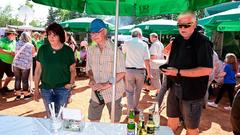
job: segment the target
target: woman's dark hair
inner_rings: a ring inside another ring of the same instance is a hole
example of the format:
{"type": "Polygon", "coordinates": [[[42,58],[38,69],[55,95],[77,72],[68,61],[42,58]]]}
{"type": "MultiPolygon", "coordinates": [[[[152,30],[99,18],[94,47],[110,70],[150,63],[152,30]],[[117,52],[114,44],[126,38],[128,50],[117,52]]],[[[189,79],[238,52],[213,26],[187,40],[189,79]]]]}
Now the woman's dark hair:
{"type": "Polygon", "coordinates": [[[50,31],[59,36],[60,42],[63,43],[65,42],[65,33],[63,28],[62,27],[62,26],[55,22],[54,22],[50,24],[49,24],[47,28],[46,27],[46,31],[47,37],[50,31]]]}

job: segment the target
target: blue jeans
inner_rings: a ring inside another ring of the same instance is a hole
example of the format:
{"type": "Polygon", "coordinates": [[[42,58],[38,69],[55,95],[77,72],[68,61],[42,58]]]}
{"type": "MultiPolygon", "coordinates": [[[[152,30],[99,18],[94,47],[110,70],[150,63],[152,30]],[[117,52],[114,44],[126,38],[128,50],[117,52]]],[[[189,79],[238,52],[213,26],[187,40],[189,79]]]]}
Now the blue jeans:
{"type": "Polygon", "coordinates": [[[47,114],[48,117],[50,117],[49,104],[51,104],[51,102],[54,102],[55,106],[55,111],[56,115],[57,115],[59,111],[61,106],[65,105],[66,107],[68,99],[68,98],[70,95],[70,90],[67,89],[63,87],[59,87],[61,88],[47,89],[41,89],[41,95],[43,99],[44,104],[47,114]]]}

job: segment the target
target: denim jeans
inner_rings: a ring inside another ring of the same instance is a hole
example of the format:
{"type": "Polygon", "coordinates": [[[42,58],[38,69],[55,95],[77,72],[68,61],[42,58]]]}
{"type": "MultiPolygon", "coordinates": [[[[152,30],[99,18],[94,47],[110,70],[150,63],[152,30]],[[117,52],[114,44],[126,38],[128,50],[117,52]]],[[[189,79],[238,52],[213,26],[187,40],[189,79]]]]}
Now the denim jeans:
{"type": "Polygon", "coordinates": [[[15,76],[15,90],[21,90],[21,84],[22,82],[22,87],[23,91],[28,91],[29,85],[28,81],[30,70],[31,69],[21,69],[17,67],[13,67],[13,71],[15,76]]]}
{"type": "Polygon", "coordinates": [[[55,106],[55,111],[56,115],[57,115],[59,111],[61,106],[65,105],[66,107],[68,99],[68,98],[70,95],[70,90],[67,89],[63,87],[59,87],[61,88],[47,89],[41,89],[41,95],[43,99],[44,104],[47,114],[48,117],[52,116],[50,114],[49,107],[48,105],[52,103],[50,102],[54,102],[55,106]]]}

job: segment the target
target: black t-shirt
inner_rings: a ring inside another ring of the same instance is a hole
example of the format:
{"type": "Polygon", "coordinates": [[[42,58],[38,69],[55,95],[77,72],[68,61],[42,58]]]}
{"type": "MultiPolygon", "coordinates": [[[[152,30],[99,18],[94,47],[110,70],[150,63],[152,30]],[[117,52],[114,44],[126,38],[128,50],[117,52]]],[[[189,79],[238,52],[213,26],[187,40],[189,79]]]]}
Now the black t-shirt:
{"type": "MultiPolygon", "coordinates": [[[[212,56],[213,52],[211,46],[211,42],[203,35],[195,31],[194,32],[191,36],[190,39],[186,40],[180,35],[174,40],[172,45],[171,52],[169,58],[169,66],[174,67],[181,69],[190,69],[200,67],[207,67],[211,68],[213,67],[213,63],[212,56]]],[[[183,100],[191,100],[203,98],[206,92],[207,88],[208,80],[209,76],[203,76],[201,77],[180,77],[179,81],[180,81],[183,90],[182,97],[183,100]]],[[[170,81],[170,84],[176,81],[176,77],[168,77],[170,81]]]]}

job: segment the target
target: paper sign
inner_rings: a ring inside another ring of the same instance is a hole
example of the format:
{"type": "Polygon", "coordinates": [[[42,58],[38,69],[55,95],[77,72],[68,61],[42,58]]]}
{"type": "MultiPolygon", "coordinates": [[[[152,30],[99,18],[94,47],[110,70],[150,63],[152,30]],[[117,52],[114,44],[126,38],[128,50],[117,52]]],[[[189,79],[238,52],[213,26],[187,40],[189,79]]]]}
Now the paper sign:
{"type": "Polygon", "coordinates": [[[81,121],[82,120],[82,116],[81,111],[76,109],[64,108],[63,111],[63,119],[66,120],[72,120],[81,121]]]}

